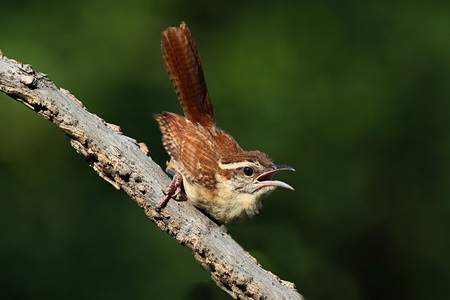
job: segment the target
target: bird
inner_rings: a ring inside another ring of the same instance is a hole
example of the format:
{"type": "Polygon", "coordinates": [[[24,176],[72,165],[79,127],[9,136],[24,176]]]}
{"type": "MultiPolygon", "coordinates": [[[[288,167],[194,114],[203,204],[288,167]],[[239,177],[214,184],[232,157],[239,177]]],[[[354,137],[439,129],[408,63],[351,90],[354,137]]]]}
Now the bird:
{"type": "Polygon", "coordinates": [[[200,57],[194,38],[189,27],[183,21],[179,27],[170,27],[161,33],[163,59],[169,77],[174,87],[185,116],[165,111],[155,116],[161,130],[163,145],[170,156],[166,171],[174,177],[157,207],[161,209],[174,197],[183,192],[191,203],[210,217],[219,225],[242,223],[251,220],[261,212],[263,198],[279,187],[295,190],[285,182],[273,180],[274,174],[282,170],[294,170],[291,166],[274,164],[273,160],[265,153],[257,150],[245,152],[232,137],[217,126],[212,103],[208,92],[200,57]]]}

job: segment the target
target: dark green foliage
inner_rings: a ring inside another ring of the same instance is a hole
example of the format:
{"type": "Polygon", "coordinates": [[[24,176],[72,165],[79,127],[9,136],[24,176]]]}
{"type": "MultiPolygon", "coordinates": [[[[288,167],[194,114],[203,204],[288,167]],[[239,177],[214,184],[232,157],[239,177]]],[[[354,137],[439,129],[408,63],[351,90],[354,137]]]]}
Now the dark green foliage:
{"type": "MultiPolygon", "coordinates": [[[[278,190],[267,199],[261,216],[249,224],[229,227],[229,232],[267,268],[284,279],[294,282],[307,299],[446,299],[450,277],[450,83],[450,5],[443,1],[415,3],[367,1],[361,3],[322,1],[281,1],[270,3],[255,1],[131,1],[118,4],[108,1],[77,1],[70,5],[56,1],[12,1],[2,4],[0,22],[0,48],[6,56],[33,65],[34,69],[46,73],[59,86],[69,90],[93,112],[110,122],[121,126],[125,134],[147,143],[155,160],[163,166],[168,157],[161,144],[159,131],[152,115],[164,110],[182,113],[164,68],[160,48],[160,31],[186,20],[196,38],[219,125],[234,136],[245,150],[263,150],[277,162],[292,165],[298,172],[278,174],[297,191],[278,190]]],[[[70,146],[67,137],[54,126],[4,95],[0,93],[0,293],[7,299],[229,299],[227,295],[216,287],[186,249],[151,224],[137,205],[97,176],[70,146]]]]}

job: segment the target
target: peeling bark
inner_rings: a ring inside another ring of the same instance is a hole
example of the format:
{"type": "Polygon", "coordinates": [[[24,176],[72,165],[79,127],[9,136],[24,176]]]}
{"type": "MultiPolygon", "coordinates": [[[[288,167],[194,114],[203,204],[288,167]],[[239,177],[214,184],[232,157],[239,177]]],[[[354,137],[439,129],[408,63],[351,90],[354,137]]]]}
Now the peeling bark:
{"type": "Polygon", "coordinates": [[[35,72],[31,66],[6,58],[0,50],[0,90],[59,127],[71,140],[71,144],[78,153],[82,154],[99,175],[117,189],[122,189],[143,209],[145,213],[160,229],[165,231],[183,245],[190,249],[196,259],[211,275],[212,279],[235,299],[303,299],[296,290],[294,284],[283,280],[270,272],[263,269],[260,264],[225,232],[188,202],[170,201],[164,209],[160,211],[155,208],[159,201],[164,196],[163,191],[171,181],[158,165],[151,160],[148,149],[146,145],[122,134],[119,126],[107,123],[99,117],[87,111],[84,105],[65,89],[58,89],[46,74],[35,72]]]}

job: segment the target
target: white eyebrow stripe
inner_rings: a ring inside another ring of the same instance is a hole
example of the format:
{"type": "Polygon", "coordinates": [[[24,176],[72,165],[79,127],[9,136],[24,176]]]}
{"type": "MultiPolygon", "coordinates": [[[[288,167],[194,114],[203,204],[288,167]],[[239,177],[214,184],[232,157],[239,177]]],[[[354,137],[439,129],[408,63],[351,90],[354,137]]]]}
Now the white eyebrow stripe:
{"type": "Polygon", "coordinates": [[[242,168],[248,166],[255,167],[253,168],[259,169],[262,167],[260,163],[258,162],[252,162],[244,161],[242,162],[232,163],[228,163],[224,164],[220,162],[218,164],[221,169],[228,170],[242,168]]]}

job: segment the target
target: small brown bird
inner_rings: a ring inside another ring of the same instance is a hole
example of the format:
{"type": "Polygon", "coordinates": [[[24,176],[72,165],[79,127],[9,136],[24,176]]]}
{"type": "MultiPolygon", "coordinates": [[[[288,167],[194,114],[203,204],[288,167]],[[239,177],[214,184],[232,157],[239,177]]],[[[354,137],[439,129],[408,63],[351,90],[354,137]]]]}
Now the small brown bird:
{"type": "Polygon", "coordinates": [[[295,170],[288,166],[274,164],[267,154],[259,151],[244,151],[231,136],[216,126],[214,112],[205,81],[200,58],[194,39],[188,27],[183,21],[179,28],[170,27],[162,33],[162,49],[165,65],[186,117],[167,112],[155,116],[161,129],[163,144],[171,158],[167,165],[167,171],[174,176],[166,195],[162,200],[159,207],[165,206],[170,197],[178,194],[183,189],[189,201],[209,215],[220,224],[238,223],[253,219],[261,210],[263,197],[269,194],[278,186],[293,190],[293,188],[284,182],[273,180],[273,175],[280,170],[295,170]]]}

